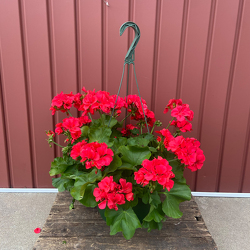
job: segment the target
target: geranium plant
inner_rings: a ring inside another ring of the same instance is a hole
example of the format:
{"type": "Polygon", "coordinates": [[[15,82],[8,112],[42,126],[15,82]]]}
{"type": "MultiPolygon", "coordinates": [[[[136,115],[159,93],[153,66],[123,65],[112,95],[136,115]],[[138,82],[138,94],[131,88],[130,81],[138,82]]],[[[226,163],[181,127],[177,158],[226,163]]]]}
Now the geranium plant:
{"type": "Polygon", "coordinates": [[[130,95],[124,98],[112,95],[105,91],[90,91],[83,88],[83,94],[67,94],[61,93],[52,99],[51,110],[53,115],[57,112],[65,112],[65,119],[60,123],[56,124],[55,132],[47,131],[49,144],[53,143],[62,148],[63,157],[56,157],[51,165],[50,176],[61,175],[57,178],[53,178],[52,183],[60,192],[68,190],[73,198],[70,209],[74,207],[75,199],[87,207],[98,207],[110,228],[110,234],[114,235],[121,230],[126,239],[130,239],[134,235],[136,228],[161,229],[162,223],[168,217],[179,218],[183,215],[178,206],[182,202],[191,199],[191,192],[183,175],[184,168],[195,171],[201,168],[205,159],[203,152],[200,148],[200,143],[196,139],[183,137],[181,133],[193,130],[190,122],[193,118],[193,113],[188,104],[183,104],[181,99],[172,99],[166,106],[164,113],[169,112],[172,118],[165,128],[154,132],[155,126],[162,126],[161,121],[156,121],[154,113],[149,109],[145,101],[136,95],[130,95]],[[65,136],[66,146],[62,146],[55,142],[55,134],[65,136]],[[77,117],[71,115],[71,109],[76,109],[77,117]],[[123,108],[126,112],[125,119],[121,118],[123,108]],[[95,114],[97,119],[91,118],[95,114]],[[127,124],[129,120],[133,124],[127,124]]]}

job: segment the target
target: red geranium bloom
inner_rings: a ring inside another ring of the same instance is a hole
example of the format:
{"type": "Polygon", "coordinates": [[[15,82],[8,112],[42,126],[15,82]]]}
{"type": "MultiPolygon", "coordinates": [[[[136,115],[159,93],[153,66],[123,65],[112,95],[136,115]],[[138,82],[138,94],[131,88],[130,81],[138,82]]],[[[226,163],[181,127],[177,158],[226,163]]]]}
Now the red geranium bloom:
{"type": "Polygon", "coordinates": [[[173,109],[178,105],[182,105],[182,100],[180,99],[170,99],[170,100],[167,106],[165,107],[164,112],[165,113],[167,113],[169,109],[172,110],[173,109]]]}
{"type": "Polygon", "coordinates": [[[157,156],[159,157],[152,160],[153,161],[147,160],[147,159],[142,162],[143,167],[139,169],[139,171],[134,173],[136,182],[145,186],[150,182],[148,181],[156,181],[165,188],[169,191],[174,185],[174,181],[170,179],[175,177],[174,173],[172,172],[172,168],[169,164],[167,160],[162,158],[163,157],[157,156]]]}
{"type": "Polygon", "coordinates": [[[80,152],[81,162],[85,163],[86,170],[87,169],[94,167],[101,169],[105,166],[108,166],[112,162],[114,154],[112,150],[108,148],[107,144],[105,143],[91,142],[93,143],[82,144],[78,146],[75,146],[81,143],[74,145],[72,150],[74,149],[73,157],[79,157],[78,153],[80,152]]]}
{"type": "Polygon", "coordinates": [[[128,201],[129,201],[133,200],[132,185],[132,183],[128,182],[127,183],[125,179],[121,179],[118,181],[122,184],[120,185],[113,181],[113,176],[109,176],[111,177],[106,177],[98,183],[98,188],[95,188],[93,194],[96,198],[95,197],[96,201],[100,201],[99,205],[97,206],[101,209],[105,209],[106,205],[108,205],[109,209],[113,209],[118,210],[118,209],[117,205],[121,205],[125,203],[125,196],[128,201]]]}

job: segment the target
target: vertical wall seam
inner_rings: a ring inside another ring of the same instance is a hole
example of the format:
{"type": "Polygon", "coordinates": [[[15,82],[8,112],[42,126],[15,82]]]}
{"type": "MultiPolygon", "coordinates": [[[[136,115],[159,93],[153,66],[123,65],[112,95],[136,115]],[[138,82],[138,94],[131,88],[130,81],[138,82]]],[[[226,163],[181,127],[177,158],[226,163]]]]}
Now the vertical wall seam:
{"type": "Polygon", "coordinates": [[[247,131],[245,139],[243,155],[242,166],[241,168],[240,183],[239,187],[238,192],[242,193],[243,191],[244,182],[244,178],[246,170],[246,166],[248,158],[248,152],[250,145],[249,146],[250,142],[250,108],[249,111],[249,115],[247,125],[247,131]]]}
{"type": "Polygon", "coordinates": [[[224,114],[222,126],[222,131],[220,143],[219,161],[218,159],[219,166],[216,177],[216,191],[218,192],[219,190],[221,178],[223,160],[224,156],[224,151],[226,135],[228,118],[229,111],[229,107],[231,98],[232,87],[235,69],[238,47],[240,32],[242,16],[244,0],[240,0],[239,3],[238,12],[235,31],[234,41],[232,53],[231,63],[230,67],[228,83],[226,97],[224,110],[224,114]]]}
{"type": "MultiPolygon", "coordinates": [[[[51,99],[53,99],[55,93],[54,88],[54,78],[55,80],[54,73],[53,61],[54,61],[52,50],[53,52],[53,46],[51,24],[52,21],[51,12],[50,0],[46,0],[46,4],[47,20],[48,39],[49,57],[50,78],[51,88],[51,99]]],[[[52,116],[51,116],[53,128],[54,131],[55,125],[55,115],[54,115],[52,116]]],[[[57,156],[56,147],[53,147],[54,153],[54,158],[57,156]]],[[[55,140],[56,142],[56,137],[55,140]]]]}
{"type": "Polygon", "coordinates": [[[79,11],[79,7],[80,3],[78,0],[75,0],[74,3],[74,8],[75,26],[75,44],[76,62],[76,75],[77,87],[77,91],[79,94],[81,87],[81,67],[81,62],[80,57],[81,59],[80,40],[80,34],[79,29],[80,31],[79,11]]]}
{"type": "MultiPolygon", "coordinates": [[[[135,0],[129,0],[129,6],[128,13],[129,11],[129,16],[128,20],[134,22],[135,22],[135,0]]],[[[130,70],[129,81],[129,89],[128,93],[131,94],[132,94],[134,81],[134,74],[133,70],[130,70]]],[[[133,40],[134,34],[134,30],[132,29],[128,29],[128,41],[127,50],[128,50],[133,40]]],[[[128,68],[128,67],[132,67],[132,65],[127,65],[127,70],[128,68]]],[[[135,52],[135,57],[136,55],[136,50],[135,52]]]]}
{"type": "Polygon", "coordinates": [[[107,40],[106,42],[107,36],[107,8],[106,3],[105,5],[103,1],[100,1],[100,4],[102,4],[102,9],[101,7],[102,13],[102,35],[101,33],[102,40],[102,90],[104,91],[106,90],[107,92],[107,78],[106,80],[107,74],[107,67],[108,69],[107,62],[107,40]]]}
{"type": "Polygon", "coordinates": [[[181,88],[182,77],[183,71],[184,57],[186,38],[186,34],[187,24],[189,5],[189,0],[185,0],[187,1],[184,1],[183,11],[182,28],[181,34],[180,51],[179,55],[178,72],[177,78],[176,95],[176,99],[180,98],[181,88]]]}
{"type": "MultiPolygon", "coordinates": [[[[216,7],[217,3],[216,0],[211,0],[211,6],[208,30],[207,40],[205,56],[204,65],[203,75],[201,92],[199,116],[198,119],[198,140],[201,141],[202,128],[203,122],[203,117],[205,105],[205,99],[207,86],[208,78],[208,74],[210,63],[212,47],[213,35],[214,31],[215,19],[216,7]]],[[[195,178],[195,183],[194,190],[195,192],[197,188],[198,174],[196,171],[195,178]]]]}
{"type": "Polygon", "coordinates": [[[27,118],[28,129],[29,143],[30,159],[31,167],[32,179],[32,183],[33,187],[37,187],[38,182],[37,177],[37,173],[35,161],[34,156],[35,158],[35,151],[34,153],[35,144],[32,139],[34,136],[34,129],[32,125],[31,99],[30,88],[30,83],[29,74],[28,70],[29,70],[28,60],[27,41],[26,36],[25,38],[26,30],[24,16],[24,8],[22,0],[19,0],[18,3],[19,13],[20,25],[21,43],[22,49],[23,67],[24,73],[25,91],[26,95],[25,96],[26,100],[27,118]]]}
{"type": "Polygon", "coordinates": [[[6,112],[4,96],[3,91],[3,70],[2,63],[1,50],[1,42],[0,44],[0,98],[2,109],[2,123],[4,136],[3,141],[4,139],[4,144],[5,150],[7,173],[8,183],[10,188],[14,186],[13,185],[11,175],[11,170],[10,161],[9,144],[7,136],[7,132],[6,117],[6,112]]]}
{"type": "MultiPolygon", "coordinates": [[[[129,0],[128,9],[128,21],[133,21],[133,0],[129,0]]],[[[132,93],[131,92],[132,78],[131,78],[133,75],[133,70],[131,70],[130,73],[128,81],[128,94],[132,93]]],[[[128,50],[132,41],[132,29],[128,29],[128,35],[127,50],[128,50]]],[[[131,65],[127,65],[127,69],[125,67],[125,74],[127,77],[127,72],[126,72],[130,66],[131,65]]]]}
{"type": "Polygon", "coordinates": [[[155,112],[156,106],[156,97],[155,99],[156,92],[156,88],[158,76],[158,72],[159,56],[159,51],[160,35],[161,27],[162,9],[162,0],[160,0],[156,2],[156,9],[155,28],[155,35],[154,46],[153,65],[152,82],[152,86],[151,89],[152,89],[151,94],[151,109],[154,113],[155,112]]]}

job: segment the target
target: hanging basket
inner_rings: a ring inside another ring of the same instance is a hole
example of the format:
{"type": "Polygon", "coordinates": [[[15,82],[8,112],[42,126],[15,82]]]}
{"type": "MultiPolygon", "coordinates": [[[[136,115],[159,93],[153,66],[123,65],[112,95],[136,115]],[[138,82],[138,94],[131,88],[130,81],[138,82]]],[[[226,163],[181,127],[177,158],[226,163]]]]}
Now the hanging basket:
{"type": "Polygon", "coordinates": [[[83,89],[83,94],[66,94],[62,92],[53,99],[51,107],[52,114],[63,111],[67,116],[62,123],[57,123],[55,131],[47,131],[49,144],[53,143],[62,148],[63,157],[56,157],[51,165],[50,176],[61,176],[53,179],[52,184],[60,191],[68,190],[73,198],[70,209],[74,208],[75,199],[87,207],[98,207],[101,215],[111,229],[111,236],[121,231],[126,239],[132,238],[137,228],[146,228],[150,231],[156,229],[160,230],[167,217],[179,218],[183,215],[179,208],[180,203],[191,199],[191,191],[183,175],[184,167],[194,171],[201,168],[205,159],[199,143],[196,139],[183,137],[182,133],[192,130],[191,122],[193,118],[193,113],[188,104],[184,104],[181,99],[171,99],[163,112],[171,117],[170,122],[162,129],[154,134],[154,129],[163,125],[160,121],[156,121],[155,116],[141,97],[137,80],[134,63],[135,55],[135,48],[140,38],[140,31],[137,25],[131,21],[121,25],[120,32],[121,36],[126,28],[131,27],[135,30],[135,37],[125,57],[122,76],[117,95],[111,95],[105,91],[94,91],[83,89]],[[132,65],[139,96],[135,95],[128,95],[128,80],[127,84],[126,98],[119,97],[126,65],[129,79],[129,69],[132,65]],[[55,133],[66,135],[67,146],[62,146],[54,141],[55,133]],[[80,117],[72,117],[70,108],[75,108],[80,117]],[[91,118],[93,113],[100,113],[100,118],[95,119],[91,118]],[[126,113],[125,118],[121,118],[121,109],[125,109],[126,113]],[[137,124],[127,124],[126,120],[128,117],[137,124]],[[173,134],[168,129],[171,125],[173,134]],[[143,132],[144,127],[148,132],[143,132]]]}

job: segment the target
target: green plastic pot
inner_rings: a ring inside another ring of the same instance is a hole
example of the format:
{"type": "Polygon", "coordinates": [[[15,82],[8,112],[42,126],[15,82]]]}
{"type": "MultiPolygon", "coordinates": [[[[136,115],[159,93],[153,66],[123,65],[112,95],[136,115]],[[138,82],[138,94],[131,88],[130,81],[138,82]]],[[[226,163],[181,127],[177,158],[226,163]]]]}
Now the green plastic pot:
{"type": "MultiPolygon", "coordinates": [[[[148,204],[144,204],[141,199],[138,199],[138,204],[136,206],[132,207],[132,208],[140,221],[142,223],[144,218],[146,217],[149,212],[150,208],[150,205],[148,204]]],[[[99,209],[98,207],[98,210],[103,220],[106,221],[106,218],[104,214],[105,213],[105,209],[99,209]]]]}

